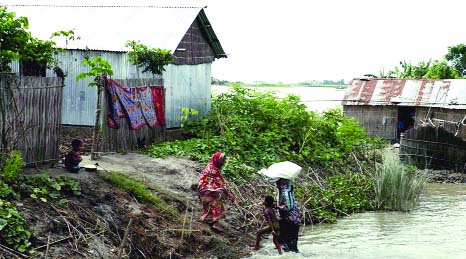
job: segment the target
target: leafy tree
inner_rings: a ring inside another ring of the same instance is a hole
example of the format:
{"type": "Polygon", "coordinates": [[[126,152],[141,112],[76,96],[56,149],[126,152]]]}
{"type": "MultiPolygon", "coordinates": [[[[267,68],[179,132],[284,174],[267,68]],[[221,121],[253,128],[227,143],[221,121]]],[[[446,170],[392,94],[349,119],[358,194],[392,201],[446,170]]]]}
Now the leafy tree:
{"type": "Polygon", "coordinates": [[[448,47],[448,52],[445,56],[445,57],[447,61],[451,61],[454,67],[460,72],[461,76],[466,76],[466,45],[464,44],[459,44],[457,45],[448,47]]]}
{"type": "Polygon", "coordinates": [[[32,37],[31,33],[28,31],[29,23],[27,17],[16,17],[16,14],[12,12],[8,12],[6,7],[0,6],[0,72],[10,72],[11,70],[9,64],[14,61],[19,60],[31,62],[38,64],[40,66],[46,66],[50,67],[56,63],[53,57],[53,55],[57,52],[61,50],[55,47],[56,43],[49,40],[45,41],[32,37]]]}
{"type": "Polygon", "coordinates": [[[97,103],[95,124],[93,136],[93,140],[91,154],[91,159],[93,160],[98,158],[97,153],[97,148],[99,136],[100,128],[100,118],[102,98],[102,91],[105,85],[105,76],[113,76],[113,71],[111,66],[108,61],[98,56],[93,58],[85,58],[81,63],[90,67],[89,72],[80,73],[76,78],[77,81],[89,77],[94,79],[87,85],[90,87],[97,87],[97,103]]]}
{"type": "Polygon", "coordinates": [[[431,66],[431,62],[430,60],[428,61],[422,61],[418,62],[417,66],[413,66],[412,71],[411,78],[422,78],[426,75],[429,70],[431,66]]]}
{"type": "Polygon", "coordinates": [[[95,79],[88,84],[89,87],[93,87],[95,86],[102,90],[104,86],[105,85],[101,84],[100,77],[103,74],[110,76],[114,75],[113,74],[112,66],[110,65],[108,61],[104,59],[99,56],[92,58],[85,58],[82,62],[83,65],[87,65],[90,69],[88,72],[84,72],[79,74],[76,78],[77,81],[81,80],[85,78],[90,77],[94,78],[95,79]]]}
{"type": "MultiPolygon", "coordinates": [[[[74,30],[62,30],[52,33],[52,37],[64,37],[66,45],[67,45],[70,40],[72,41],[75,40],[75,34],[74,30]]],[[[79,39],[79,36],[76,38],[79,39]]]]}
{"type": "Polygon", "coordinates": [[[428,71],[431,64],[431,61],[425,62],[426,61],[421,61],[416,65],[412,65],[412,64],[405,61],[400,62],[400,64],[401,68],[396,67],[395,70],[395,74],[396,78],[423,78],[424,76],[428,71]]]}
{"type": "Polygon", "coordinates": [[[136,41],[128,41],[126,44],[127,47],[131,47],[133,49],[127,53],[130,58],[129,60],[139,68],[143,67],[144,68],[142,72],[150,72],[155,75],[161,75],[164,70],[165,72],[164,66],[170,64],[174,58],[171,54],[170,50],[168,50],[157,48],[150,48],[145,45],[140,43],[136,41]]]}
{"type": "Polygon", "coordinates": [[[423,77],[423,78],[430,79],[450,79],[461,78],[461,75],[455,67],[449,66],[445,60],[441,60],[443,61],[435,61],[430,67],[427,72],[423,77]]]}
{"type": "Polygon", "coordinates": [[[371,74],[367,74],[364,76],[375,78],[405,78],[422,79],[420,78],[429,79],[451,79],[460,78],[461,75],[455,67],[449,65],[445,60],[433,62],[429,60],[430,61],[421,61],[416,65],[414,65],[405,61],[400,61],[400,67],[395,67],[395,71],[390,71],[385,75],[382,70],[379,77],[371,74]]]}
{"type": "Polygon", "coordinates": [[[7,11],[6,7],[0,6],[0,72],[7,72],[12,71],[8,64],[13,61],[18,60],[23,47],[28,41],[31,36],[30,33],[25,30],[28,28],[28,22],[27,18],[23,17],[16,17],[15,13],[11,13],[7,11]]]}

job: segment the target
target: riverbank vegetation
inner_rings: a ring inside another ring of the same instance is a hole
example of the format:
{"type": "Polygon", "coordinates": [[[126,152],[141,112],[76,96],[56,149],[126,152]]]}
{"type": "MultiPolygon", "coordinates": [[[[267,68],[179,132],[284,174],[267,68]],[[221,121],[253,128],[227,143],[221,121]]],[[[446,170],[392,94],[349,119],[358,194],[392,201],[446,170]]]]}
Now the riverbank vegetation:
{"type": "Polygon", "coordinates": [[[187,157],[205,164],[213,153],[220,150],[228,155],[228,161],[224,169],[224,174],[228,180],[237,185],[239,191],[249,198],[241,206],[248,208],[254,204],[260,204],[261,195],[273,191],[273,186],[267,185],[257,171],[274,163],[287,160],[300,164],[304,169],[296,184],[296,194],[303,208],[307,222],[334,222],[338,216],[375,208],[374,178],[376,165],[382,161],[382,156],[379,150],[384,144],[380,139],[370,139],[355,119],[344,117],[340,109],[330,110],[320,114],[306,111],[305,106],[300,103],[299,97],[291,95],[280,100],[271,92],[262,92],[235,86],[232,92],[213,97],[211,112],[204,118],[197,121],[188,121],[184,123],[184,132],[185,140],[155,144],[147,150],[152,156],[165,157],[170,155],[187,157]],[[251,182],[264,187],[261,193],[258,189],[251,191],[251,182]]]}
{"type": "Polygon", "coordinates": [[[417,203],[420,194],[424,185],[427,180],[427,172],[418,172],[414,166],[404,165],[396,155],[391,150],[385,150],[382,163],[378,167],[375,179],[376,205],[376,209],[409,211],[409,210],[414,208],[417,203]]]}

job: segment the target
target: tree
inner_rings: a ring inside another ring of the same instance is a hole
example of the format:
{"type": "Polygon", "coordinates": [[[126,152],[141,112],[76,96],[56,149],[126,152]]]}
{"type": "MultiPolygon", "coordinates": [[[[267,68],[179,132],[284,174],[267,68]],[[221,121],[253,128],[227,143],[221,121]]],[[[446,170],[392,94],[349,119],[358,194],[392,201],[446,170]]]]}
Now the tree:
{"type": "Polygon", "coordinates": [[[400,61],[400,67],[395,67],[395,71],[390,71],[385,75],[382,70],[380,73],[380,76],[369,74],[363,75],[365,76],[375,78],[401,78],[424,79],[451,79],[460,78],[461,75],[455,67],[449,65],[446,60],[430,62],[432,61],[420,61],[417,65],[413,65],[405,61],[400,61]]]}
{"type": "Polygon", "coordinates": [[[441,61],[434,61],[430,67],[429,68],[427,72],[423,77],[423,78],[430,79],[450,79],[461,78],[461,75],[455,67],[449,66],[445,59],[441,61]]]}
{"type": "Polygon", "coordinates": [[[94,79],[87,85],[90,87],[97,87],[97,98],[96,115],[91,152],[91,160],[95,160],[99,157],[97,154],[100,129],[100,120],[102,97],[102,91],[106,84],[106,76],[112,76],[113,72],[112,68],[108,61],[98,56],[91,59],[86,57],[81,63],[90,67],[89,72],[81,73],[76,77],[76,81],[89,77],[94,79]]]}
{"type": "Polygon", "coordinates": [[[144,68],[142,72],[150,72],[154,75],[161,75],[165,70],[164,66],[170,64],[174,58],[171,54],[170,50],[168,50],[157,48],[150,48],[136,41],[129,41],[126,43],[126,47],[130,47],[133,49],[127,53],[130,58],[129,60],[135,65],[139,68],[143,67],[144,68]]]}
{"type": "Polygon", "coordinates": [[[56,64],[53,55],[62,49],[55,48],[56,44],[54,41],[49,40],[45,41],[32,37],[31,33],[28,31],[29,23],[27,17],[16,17],[15,13],[11,12],[8,12],[6,7],[0,6],[0,72],[11,72],[10,63],[17,60],[34,63],[43,68],[52,66],[56,64]]]}
{"type": "Polygon", "coordinates": [[[459,44],[457,45],[448,47],[448,52],[445,56],[446,60],[451,62],[452,64],[456,69],[463,77],[466,76],[466,45],[464,44],[459,44]]]}
{"type": "Polygon", "coordinates": [[[401,68],[396,67],[395,70],[394,74],[396,78],[423,78],[424,76],[428,71],[430,67],[431,63],[431,61],[425,62],[426,61],[421,61],[416,65],[412,65],[412,64],[405,61],[400,61],[400,64],[401,68]]]}

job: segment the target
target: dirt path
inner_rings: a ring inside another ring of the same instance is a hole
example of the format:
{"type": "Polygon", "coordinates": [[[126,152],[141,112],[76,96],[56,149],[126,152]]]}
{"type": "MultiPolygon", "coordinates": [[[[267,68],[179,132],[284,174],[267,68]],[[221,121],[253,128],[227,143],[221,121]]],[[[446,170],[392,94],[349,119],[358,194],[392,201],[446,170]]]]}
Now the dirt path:
{"type": "MultiPolygon", "coordinates": [[[[112,172],[118,172],[127,175],[132,178],[147,183],[157,185],[178,195],[188,197],[193,196],[192,186],[196,184],[199,173],[202,168],[198,163],[188,159],[169,157],[165,159],[153,158],[143,154],[131,153],[122,155],[120,154],[114,154],[102,156],[97,162],[99,165],[97,169],[112,172]]],[[[82,165],[95,163],[94,161],[90,161],[88,157],[83,157],[82,165]]]]}

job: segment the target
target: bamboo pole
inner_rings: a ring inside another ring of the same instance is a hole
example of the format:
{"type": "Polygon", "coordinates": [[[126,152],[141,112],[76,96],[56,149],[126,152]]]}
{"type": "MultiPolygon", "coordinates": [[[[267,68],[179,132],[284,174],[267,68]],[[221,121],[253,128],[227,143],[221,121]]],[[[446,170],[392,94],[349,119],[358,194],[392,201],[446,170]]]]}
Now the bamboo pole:
{"type": "Polygon", "coordinates": [[[126,229],[124,236],[119,248],[119,251],[117,259],[120,259],[122,255],[123,249],[125,245],[130,228],[133,219],[131,217],[130,219],[126,229]]]}

